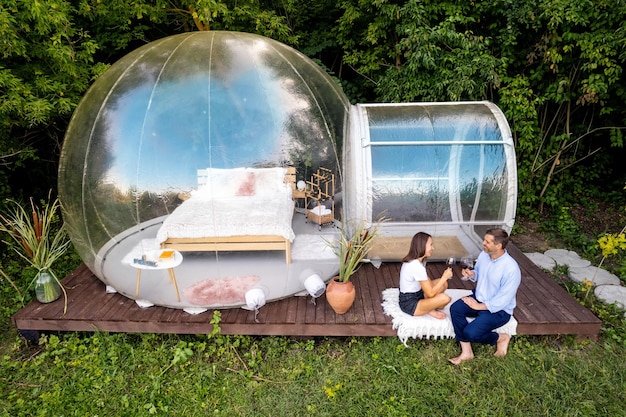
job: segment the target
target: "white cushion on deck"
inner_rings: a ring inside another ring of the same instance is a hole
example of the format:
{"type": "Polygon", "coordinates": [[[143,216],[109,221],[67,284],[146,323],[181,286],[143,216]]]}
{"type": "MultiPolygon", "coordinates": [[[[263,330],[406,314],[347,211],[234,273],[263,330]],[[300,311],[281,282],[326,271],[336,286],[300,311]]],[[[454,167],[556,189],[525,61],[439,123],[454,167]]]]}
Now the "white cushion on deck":
{"type": "MultiPolygon", "coordinates": [[[[471,294],[471,290],[451,289],[446,290],[445,293],[451,297],[451,301],[443,310],[446,315],[446,319],[437,319],[429,315],[415,317],[401,311],[398,303],[399,293],[399,288],[388,288],[382,292],[383,301],[382,306],[386,315],[392,316],[392,323],[393,329],[397,329],[399,338],[405,346],[409,337],[420,339],[439,338],[455,338],[454,330],[451,322],[449,309],[452,303],[464,296],[471,294]]],[[[517,321],[512,316],[508,323],[494,331],[511,335],[516,335],[517,321]]]]}

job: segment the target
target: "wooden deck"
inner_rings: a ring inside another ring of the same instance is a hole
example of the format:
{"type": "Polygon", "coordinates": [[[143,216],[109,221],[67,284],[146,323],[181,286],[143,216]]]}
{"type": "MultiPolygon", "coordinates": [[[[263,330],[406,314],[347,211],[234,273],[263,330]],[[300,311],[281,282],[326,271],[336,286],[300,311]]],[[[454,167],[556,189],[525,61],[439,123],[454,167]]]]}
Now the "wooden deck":
{"type": "MultiPolygon", "coordinates": [[[[381,305],[381,293],[384,289],[398,286],[400,263],[385,263],[378,270],[369,264],[364,264],[353,278],[357,292],[355,303],[345,315],[336,315],[328,305],[323,295],[312,304],[311,297],[293,297],[269,303],[260,309],[256,322],[254,312],[241,309],[221,310],[221,334],[307,336],[395,336],[390,317],[384,315],[381,305]]],[[[194,334],[206,334],[212,331],[213,310],[197,315],[190,315],[182,310],[160,307],[140,308],[134,301],[119,294],[106,294],[104,285],[84,265],[62,280],[68,292],[68,310],[63,316],[63,299],[50,304],[41,304],[34,300],[11,318],[19,330],[54,331],[89,331],[194,334]]],[[[574,299],[513,245],[508,252],[517,259],[522,271],[522,283],[518,292],[518,304],[513,316],[518,320],[517,334],[538,335],[572,334],[582,338],[597,339],[602,322],[574,299]]],[[[440,276],[445,267],[443,263],[430,262],[428,266],[430,276],[440,276]]],[[[451,288],[470,288],[473,284],[455,278],[449,282],[451,288]]]]}

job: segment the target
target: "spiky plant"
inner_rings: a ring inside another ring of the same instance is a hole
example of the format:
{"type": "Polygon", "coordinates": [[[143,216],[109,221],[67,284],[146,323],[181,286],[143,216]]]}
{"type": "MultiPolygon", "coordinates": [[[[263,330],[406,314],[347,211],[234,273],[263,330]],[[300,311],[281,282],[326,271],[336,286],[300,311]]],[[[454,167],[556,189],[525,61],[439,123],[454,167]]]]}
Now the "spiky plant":
{"type": "Polygon", "coordinates": [[[356,225],[354,232],[351,236],[347,236],[348,230],[344,227],[338,239],[334,242],[330,243],[334,253],[338,256],[340,262],[338,282],[348,282],[351,276],[357,271],[360,266],[366,259],[371,249],[371,245],[378,232],[380,225],[384,220],[380,220],[368,228],[365,222],[361,222],[356,225]]]}
{"type": "MultiPolygon", "coordinates": [[[[11,238],[12,242],[3,241],[15,250],[18,255],[24,259],[39,272],[49,272],[63,290],[65,301],[64,314],[67,308],[67,295],[64,288],[52,270],[53,265],[67,250],[71,243],[63,224],[56,228],[60,203],[57,197],[51,204],[49,195],[48,202],[44,204],[43,209],[35,205],[31,197],[30,202],[30,212],[21,204],[14,200],[9,200],[6,214],[0,214],[0,231],[5,232],[11,238]]],[[[32,285],[37,277],[29,284],[32,285]]]]}

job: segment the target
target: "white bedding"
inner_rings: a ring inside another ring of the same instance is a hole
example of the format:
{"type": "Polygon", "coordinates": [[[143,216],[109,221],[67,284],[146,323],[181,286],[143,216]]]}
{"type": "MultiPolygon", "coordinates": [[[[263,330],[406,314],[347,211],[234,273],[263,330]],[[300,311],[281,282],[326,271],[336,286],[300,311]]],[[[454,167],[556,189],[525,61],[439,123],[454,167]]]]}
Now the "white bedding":
{"type": "Polygon", "coordinates": [[[294,212],[294,202],[291,196],[291,188],[283,182],[284,175],[281,171],[271,172],[271,185],[267,186],[267,180],[261,181],[264,174],[267,178],[267,172],[257,170],[255,190],[254,195],[234,196],[215,196],[217,189],[202,190],[192,193],[191,197],[179,206],[166,218],[157,234],[157,240],[159,244],[170,238],[189,238],[222,237],[248,235],[279,235],[290,241],[294,241],[295,235],[292,229],[292,219],[294,212]],[[276,180],[280,180],[280,184],[276,184],[276,180]]]}

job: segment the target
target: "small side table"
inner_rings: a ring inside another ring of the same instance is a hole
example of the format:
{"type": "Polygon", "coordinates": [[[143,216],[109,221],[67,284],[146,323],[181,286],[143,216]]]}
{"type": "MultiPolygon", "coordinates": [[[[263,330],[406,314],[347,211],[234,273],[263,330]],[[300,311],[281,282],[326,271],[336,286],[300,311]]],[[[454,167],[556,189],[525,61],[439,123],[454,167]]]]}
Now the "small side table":
{"type": "MultiPolygon", "coordinates": [[[[174,251],[174,254],[171,259],[165,260],[159,260],[156,266],[135,263],[131,259],[130,266],[131,266],[137,269],[136,287],[136,292],[135,296],[138,297],[142,270],[160,270],[167,269],[168,271],[171,283],[174,285],[178,301],[180,302],[181,300],[174,272],[174,268],[181,264],[183,260],[182,254],[178,251],[174,251]]],[[[171,250],[170,248],[165,250],[171,250]]]]}
{"type": "Polygon", "coordinates": [[[296,205],[299,209],[299,201],[297,200],[304,200],[304,204],[302,208],[305,210],[307,209],[307,196],[305,191],[303,190],[294,189],[292,192],[292,199],[296,200],[296,205]]]}

